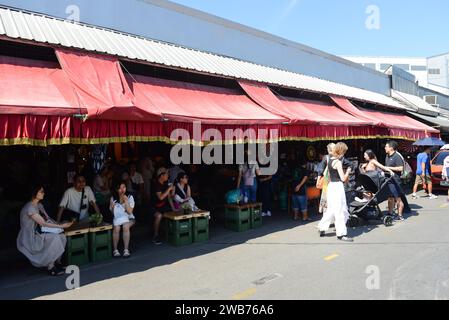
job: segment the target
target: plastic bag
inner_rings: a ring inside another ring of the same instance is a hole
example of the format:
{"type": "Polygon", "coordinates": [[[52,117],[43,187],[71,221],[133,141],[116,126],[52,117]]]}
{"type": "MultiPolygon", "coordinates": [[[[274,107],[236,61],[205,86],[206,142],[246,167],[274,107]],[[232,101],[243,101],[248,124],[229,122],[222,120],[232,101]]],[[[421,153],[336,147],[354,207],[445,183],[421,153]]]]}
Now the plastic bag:
{"type": "Polygon", "coordinates": [[[235,204],[240,202],[242,197],[240,189],[236,189],[228,192],[225,196],[225,200],[227,204],[235,204]]]}

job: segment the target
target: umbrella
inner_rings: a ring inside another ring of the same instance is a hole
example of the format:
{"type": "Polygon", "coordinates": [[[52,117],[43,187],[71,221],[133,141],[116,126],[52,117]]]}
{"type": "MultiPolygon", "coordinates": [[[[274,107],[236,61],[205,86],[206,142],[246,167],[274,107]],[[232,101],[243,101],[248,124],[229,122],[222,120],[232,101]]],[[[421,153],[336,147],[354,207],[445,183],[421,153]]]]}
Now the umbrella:
{"type": "Polygon", "coordinates": [[[447,144],[445,145],[440,149],[443,150],[449,150],[449,144],[447,144]]]}
{"type": "Polygon", "coordinates": [[[445,145],[446,143],[440,139],[439,138],[431,137],[427,137],[429,138],[424,138],[419,140],[412,145],[417,146],[426,146],[431,147],[436,146],[440,147],[445,145]]]}

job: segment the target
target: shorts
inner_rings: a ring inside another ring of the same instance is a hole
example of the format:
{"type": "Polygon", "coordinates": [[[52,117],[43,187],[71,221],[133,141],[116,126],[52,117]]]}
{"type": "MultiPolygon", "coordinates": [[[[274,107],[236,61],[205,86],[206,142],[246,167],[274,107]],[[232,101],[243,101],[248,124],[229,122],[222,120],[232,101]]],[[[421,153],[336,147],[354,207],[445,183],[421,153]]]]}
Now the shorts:
{"type": "Polygon", "coordinates": [[[157,213],[164,214],[164,213],[173,212],[173,210],[169,205],[165,205],[167,206],[164,206],[160,208],[153,207],[152,210],[153,214],[156,215],[157,213]]]}
{"type": "Polygon", "coordinates": [[[429,175],[425,175],[424,179],[421,175],[417,175],[415,181],[415,185],[419,185],[428,184],[432,183],[431,176],[429,175]]]}
{"type": "Polygon", "coordinates": [[[292,204],[293,210],[303,212],[307,212],[307,196],[303,195],[292,195],[292,204]]]}

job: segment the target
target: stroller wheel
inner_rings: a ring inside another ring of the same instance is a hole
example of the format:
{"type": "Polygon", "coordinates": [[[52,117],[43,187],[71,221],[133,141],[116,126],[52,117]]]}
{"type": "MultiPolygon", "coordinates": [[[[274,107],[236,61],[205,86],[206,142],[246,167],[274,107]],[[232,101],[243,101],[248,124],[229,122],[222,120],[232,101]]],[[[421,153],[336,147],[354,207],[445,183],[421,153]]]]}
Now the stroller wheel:
{"type": "Polygon", "coordinates": [[[383,219],[383,222],[386,227],[390,227],[393,226],[394,222],[393,217],[389,216],[385,216],[383,219]]]}
{"type": "Polygon", "coordinates": [[[359,218],[356,216],[350,216],[347,222],[347,227],[352,228],[358,227],[359,225],[359,218]]]}

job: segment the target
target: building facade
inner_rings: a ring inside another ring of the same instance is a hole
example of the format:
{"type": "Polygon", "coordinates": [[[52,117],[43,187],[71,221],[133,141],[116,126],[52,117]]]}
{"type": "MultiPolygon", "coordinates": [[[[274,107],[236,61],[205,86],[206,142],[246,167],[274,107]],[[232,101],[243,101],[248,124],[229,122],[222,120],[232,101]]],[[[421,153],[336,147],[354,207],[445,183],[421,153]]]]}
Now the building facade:
{"type": "Polygon", "coordinates": [[[392,66],[403,70],[415,76],[415,78],[419,86],[433,90],[446,95],[449,95],[449,53],[448,53],[425,58],[390,57],[374,57],[352,56],[345,56],[344,58],[380,72],[385,72],[392,66]]]}

